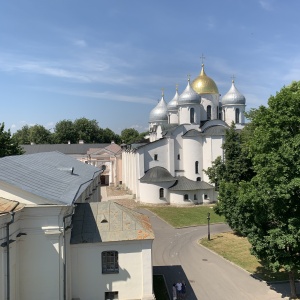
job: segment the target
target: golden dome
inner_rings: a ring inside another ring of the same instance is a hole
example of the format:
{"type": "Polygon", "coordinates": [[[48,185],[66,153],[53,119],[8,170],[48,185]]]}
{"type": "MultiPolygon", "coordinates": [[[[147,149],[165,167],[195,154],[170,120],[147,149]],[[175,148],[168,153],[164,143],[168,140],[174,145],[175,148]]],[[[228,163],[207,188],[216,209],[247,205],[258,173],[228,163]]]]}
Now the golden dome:
{"type": "Polygon", "coordinates": [[[219,92],[215,82],[209,77],[206,74],[204,70],[204,64],[202,64],[202,68],[200,73],[198,77],[193,80],[192,84],[192,88],[199,94],[219,94],[219,92]]]}

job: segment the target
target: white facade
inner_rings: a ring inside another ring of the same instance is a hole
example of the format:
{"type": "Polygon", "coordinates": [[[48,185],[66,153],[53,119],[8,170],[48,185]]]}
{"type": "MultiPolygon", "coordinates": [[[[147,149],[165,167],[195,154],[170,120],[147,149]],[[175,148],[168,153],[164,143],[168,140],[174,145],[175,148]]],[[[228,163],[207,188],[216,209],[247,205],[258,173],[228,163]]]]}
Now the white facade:
{"type": "Polygon", "coordinates": [[[203,64],[200,75],[190,85],[190,79],[184,91],[179,95],[177,90],[173,99],[167,104],[163,100],[150,112],[149,129],[150,143],[132,146],[130,145],[123,149],[122,160],[123,184],[135,194],[137,201],[148,203],[186,205],[207,203],[217,201],[217,194],[212,186],[208,184],[209,179],[204,171],[211,167],[214,160],[219,156],[223,158],[222,146],[226,131],[233,121],[240,130],[244,126],[245,98],[236,88],[233,81],[229,91],[221,100],[218,89],[214,81],[205,74],[203,64]]]}

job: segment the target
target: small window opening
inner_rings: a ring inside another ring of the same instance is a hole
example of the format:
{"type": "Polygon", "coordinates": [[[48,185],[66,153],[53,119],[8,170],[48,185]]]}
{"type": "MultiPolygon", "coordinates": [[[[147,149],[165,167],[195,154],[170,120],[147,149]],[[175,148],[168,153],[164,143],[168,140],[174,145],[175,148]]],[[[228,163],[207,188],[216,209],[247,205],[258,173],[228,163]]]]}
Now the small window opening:
{"type": "Polygon", "coordinates": [[[164,190],[165,189],[161,188],[159,190],[159,196],[160,198],[164,198],[164,190]]]}
{"type": "Polygon", "coordinates": [[[184,201],[188,201],[188,194],[185,194],[184,197],[184,201]]]}
{"type": "Polygon", "coordinates": [[[199,163],[197,160],[195,163],[195,173],[198,174],[199,172],[199,163]]]}
{"type": "Polygon", "coordinates": [[[197,194],[194,194],[194,200],[199,200],[197,198],[197,194]]]}
{"type": "Polygon", "coordinates": [[[158,159],[158,154],[154,154],[154,160],[157,161],[158,159]]]}
{"type": "Polygon", "coordinates": [[[118,292],[114,292],[116,291],[112,292],[105,292],[105,300],[112,300],[119,299],[118,296],[118,292]]]}
{"type": "Polygon", "coordinates": [[[201,177],[197,177],[197,181],[201,181],[201,177]]]}
{"type": "Polygon", "coordinates": [[[178,154],[177,157],[178,160],[180,160],[180,154],[178,154]]]}

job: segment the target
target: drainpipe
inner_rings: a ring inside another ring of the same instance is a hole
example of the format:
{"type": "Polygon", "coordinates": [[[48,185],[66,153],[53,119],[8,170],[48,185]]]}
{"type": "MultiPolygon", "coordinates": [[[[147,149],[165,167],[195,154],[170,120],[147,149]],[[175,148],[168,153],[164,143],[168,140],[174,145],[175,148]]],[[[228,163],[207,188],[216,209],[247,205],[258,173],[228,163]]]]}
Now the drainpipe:
{"type": "Polygon", "coordinates": [[[15,213],[14,210],[19,204],[19,202],[17,202],[13,209],[8,213],[11,215],[11,219],[6,225],[6,238],[7,256],[7,264],[6,262],[7,270],[7,300],[10,300],[10,253],[9,246],[10,242],[9,235],[9,227],[13,222],[14,224],[14,217],[15,213]]]}
{"type": "Polygon", "coordinates": [[[75,208],[75,206],[74,205],[71,213],[64,216],[63,219],[63,251],[64,263],[63,267],[64,267],[63,273],[64,279],[63,277],[64,282],[63,286],[64,290],[64,295],[63,299],[66,300],[67,300],[67,269],[66,248],[66,240],[65,233],[69,228],[70,230],[71,226],[67,226],[66,228],[66,219],[70,217],[74,214],[75,208]]]}

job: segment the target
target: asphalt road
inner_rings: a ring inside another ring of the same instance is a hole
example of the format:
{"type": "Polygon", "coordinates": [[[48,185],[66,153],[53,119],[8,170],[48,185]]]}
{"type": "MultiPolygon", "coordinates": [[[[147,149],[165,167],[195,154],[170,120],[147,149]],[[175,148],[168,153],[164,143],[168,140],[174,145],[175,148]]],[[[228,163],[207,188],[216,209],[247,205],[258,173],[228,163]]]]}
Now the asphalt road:
{"type": "MultiPolygon", "coordinates": [[[[155,239],[153,243],[153,258],[154,274],[163,274],[165,278],[167,286],[171,296],[172,284],[182,280],[186,281],[187,287],[187,300],[201,299],[204,300],[267,300],[288,299],[289,286],[287,283],[277,284],[270,286],[265,283],[254,278],[248,273],[219,256],[196,243],[202,237],[207,236],[207,226],[201,226],[179,229],[175,229],[147,210],[141,211],[149,216],[155,233],[155,239]]],[[[224,224],[211,225],[211,234],[221,232],[230,231],[230,228],[224,224]]]]}

